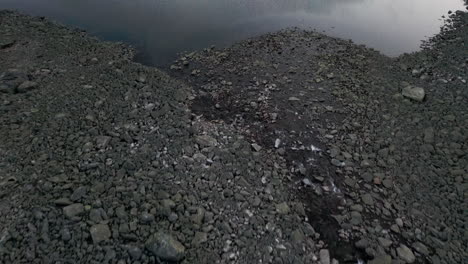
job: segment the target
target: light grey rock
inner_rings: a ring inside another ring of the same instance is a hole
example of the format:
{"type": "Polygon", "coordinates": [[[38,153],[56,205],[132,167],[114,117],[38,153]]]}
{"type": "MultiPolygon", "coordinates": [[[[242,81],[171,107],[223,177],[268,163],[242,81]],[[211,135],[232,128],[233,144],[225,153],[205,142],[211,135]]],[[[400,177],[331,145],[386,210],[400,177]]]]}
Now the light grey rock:
{"type": "Polygon", "coordinates": [[[378,240],[380,245],[384,247],[384,248],[388,248],[394,243],[391,240],[381,237],[379,237],[378,240]]]}
{"type": "Polygon", "coordinates": [[[398,225],[397,224],[393,224],[392,226],[391,224],[390,230],[396,233],[400,233],[400,229],[398,225]]]}
{"type": "Polygon", "coordinates": [[[170,213],[168,217],[168,219],[170,222],[174,222],[178,220],[178,215],[175,213],[170,213]]]}
{"type": "Polygon", "coordinates": [[[403,227],[404,223],[402,219],[400,218],[396,218],[395,220],[396,224],[400,227],[403,227]]]}
{"type": "Polygon", "coordinates": [[[393,181],[390,179],[384,179],[382,182],[383,186],[387,188],[392,188],[393,186],[393,181]]]}
{"type": "Polygon", "coordinates": [[[185,247],[177,240],[169,234],[163,232],[159,232],[150,237],[145,244],[147,250],[157,257],[163,260],[170,261],[178,261],[182,260],[185,256],[185,247]]]}
{"type": "Polygon", "coordinates": [[[257,152],[261,150],[263,148],[261,146],[255,143],[251,144],[252,148],[256,151],[257,151],[257,152]]]}
{"type": "Polygon", "coordinates": [[[356,225],[358,225],[362,223],[363,219],[361,213],[357,211],[352,211],[351,214],[351,224],[356,225]]]}
{"type": "Polygon", "coordinates": [[[202,225],[205,214],[205,209],[201,208],[203,207],[198,207],[200,208],[197,208],[196,213],[191,216],[191,219],[195,224],[202,225]]]}
{"type": "Polygon", "coordinates": [[[352,211],[363,212],[364,209],[362,205],[358,204],[353,204],[350,208],[352,211]]]}
{"type": "Polygon", "coordinates": [[[435,132],[433,128],[432,127],[424,129],[424,142],[427,143],[432,143],[434,142],[435,132]]]}
{"type": "Polygon", "coordinates": [[[392,264],[392,260],[391,256],[387,255],[379,255],[381,256],[377,256],[373,259],[368,262],[368,264],[392,264]]]}
{"type": "Polygon", "coordinates": [[[419,87],[408,86],[404,88],[403,87],[402,94],[403,96],[410,99],[420,102],[421,102],[424,100],[425,96],[425,91],[423,88],[419,87]]]}
{"type": "Polygon", "coordinates": [[[127,218],[127,214],[125,209],[126,208],[122,206],[117,208],[116,207],[115,213],[116,217],[122,220],[125,220],[127,218]]]}
{"type": "Polygon", "coordinates": [[[331,162],[331,164],[338,167],[342,167],[345,166],[345,163],[337,159],[332,159],[331,162]]]}
{"type": "Polygon", "coordinates": [[[294,243],[298,243],[298,244],[303,242],[305,238],[305,236],[301,229],[297,229],[293,231],[291,235],[291,239],[294,243]]]}
{"type": "Polygon", "coordinates": [[[365,180],[363,181],[370,182],[373,180],[374,176],[370,173],[364,173],[360,176],[365,180]]]}
{"type": "Polygon", "coordinates": [[[65,242],[70,240],[72,236],[71,235],[70,230],[67,228],[63,228],[60,233],[61,235],[62,240],[65,241],[65,242]]]}
{"type": "Polygon", "coordinates": [[[60,198],[56,200],[55,199],[54,203],[59,206],[67,206],[73,204],[73,202],[68,198],[60,198]]]}
{"type": "Polygon", "coordinates": [[[418,252],[424,255],[428,256],[430,253],[428,249],[423,243],[419,242],[414,242],[412,245],[413,248],[418,252]]]}
{"type": "Polygon", "coordinates": [[[197,246],[198,246],[204,243],[208,240],[208,234],[204,232],[196,232],[194,237],[192,241],[192,245],[197,246]]]}
{"type": "Polygon", "coordinates": [[[319,252],[320,259],[320,263],[323,264],[330,264],[330,257],[329,250],[327,249],[321,249],[319,252]]]}
{"type": "Polygon", "coordinates": [[[144,224],[148,224],[151,223],[155,220],[155,216],[154,215],[150,213],[145,212],[143,213],[142,213],[140,217],[140,221],[144,224]]]}
{"type": "Polygon", "coordinates": [[[401,244],[397,249],[398,256],[407,263],[414,263],[416,259],[416,258],[412,250],[405,245],[401,244]]]}
{"type": "Polygon", "coordinates": [[[67,206],[63,208],[64,215],[69,218],[74,218],[72,217],[78,216],[84,212],[84,208],[83,204],[79,203],[75,203],[77,204],[72,204],[67,206]]]}
{"type": "Polygon", "coordinates": [[[109,240],[111,236],[111,232],[108,225],[104,224],[95,224],[97,225],[93,225],[90,229],[90,233],[94,243],[97,244],[103,241],[109,240]]]}
{"type": "Polygon", "coordinates": [[[276,207],[276,212],[277,212],[282,215],[284,215],[289,214],[290,210],[290,208],[286,202],[282,202],[284,203],[276,204],[275,209],[276,207]]]}
{"type": "Polygon", "coordinates": [[[361,198],[364,204],[372,206],[374,204],[374,200],[372,196],[371,195],[371,194],[366,193],[361,196],[361,198]]]}
{"type": "Polygon", "coordinates": [[[218,143],[216,139],[210,136],[206,135],[200,135],[195,138],[196,143],[200,145],[202,147],[213,147],[217,145],[218,143]]]}

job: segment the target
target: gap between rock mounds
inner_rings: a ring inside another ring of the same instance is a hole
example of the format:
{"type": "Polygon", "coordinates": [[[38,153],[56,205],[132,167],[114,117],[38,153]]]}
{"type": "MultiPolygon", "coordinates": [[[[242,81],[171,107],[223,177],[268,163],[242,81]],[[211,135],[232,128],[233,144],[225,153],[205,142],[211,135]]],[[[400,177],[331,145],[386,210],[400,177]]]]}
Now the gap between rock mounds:
{"type": "MultiPolygon", "coordinates": [[[[313,122],[306,117],[302,120],[298,120],[294,111],[283,111],[281,118],[276,117],[272,119],[271,113],[272,109],[268,107],[261,107],[255,112],[246,111],[237,93],[243,94],[241,91],[218,93],[216,98],[208,94],[193,98],[191,106],[193,114],[203,116],[206,120],[214,122],[224,122],[232,126],[262,148],[273,150],[282,155],[295,176],[291,185],[305,205],[308,221],[321,235],[321,240],[325,241],[332,257],[336,259],[341,263],[357,263],[358,259],[364,259],[364,254],[354,246],[354,241],[345,241],[339,237],[340,225],[333,216],[340,213],[338,208],[343,202],[344,197],[342,191],[344,177],[335,172],[336,167],[330,163],[330,158],[326,152],[326,145],[320,141],[318,133],[307,126],[313,122]],[[281,136],[283,137],[279,147],[276,143],[281,136]],[[287,136],[289,131],[296,132],[287,136]],[[289,146],[284,146],[285,142],[289,146]]],[[[329,120],[339,122],[344,118],[342,114],[332,113],[327,113],[319,120],[314,121],[324,124],[329,120]]],[[[284,102],[288,104],[292,101],[287,98],[276,99],[278,103],[284,102]]]]}

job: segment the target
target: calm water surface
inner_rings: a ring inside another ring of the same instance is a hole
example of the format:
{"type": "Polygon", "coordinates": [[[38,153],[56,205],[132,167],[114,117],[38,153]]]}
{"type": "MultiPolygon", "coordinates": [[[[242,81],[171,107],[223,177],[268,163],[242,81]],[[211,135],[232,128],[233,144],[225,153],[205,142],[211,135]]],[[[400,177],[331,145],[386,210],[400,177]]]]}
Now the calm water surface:
{"type": "Polygon", "coordinates": [[[418,50],[421,40],[437,33],[442,23],[441,16],[452,10],[464,9],[463,0],[0,0],[0,9],[16,9],[29,14],[44,16],[66,24],[82,28],[93,34],[107,40],[128,42],[138,48],[141,53],[140,61],[152,65],[163,65],[171,62],[179,52],[201,49],[212,45],[225,46],[246,38],[288,27],[297,27],[325,31],[331,35],[353,40],[357,43],[365,44],[391,56],[418,50]]]}

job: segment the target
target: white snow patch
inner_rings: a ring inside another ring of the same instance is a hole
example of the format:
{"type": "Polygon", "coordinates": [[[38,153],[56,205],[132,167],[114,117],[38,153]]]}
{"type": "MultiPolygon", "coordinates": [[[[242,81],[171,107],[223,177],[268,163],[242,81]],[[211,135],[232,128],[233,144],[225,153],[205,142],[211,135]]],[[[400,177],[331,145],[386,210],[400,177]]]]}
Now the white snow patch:
{"type": "Polygon", "coordinates": [[[279,147],[281,143],[281,141],[278,137],[275,141],[275,146],[274,144],[275,148],[279,148],[279,147]]]}
{"type": "Polygon", "coordinates": [[[320,152],[321,150],[321,149],[313,145],[310,146],[311,151],[316,152],[320,152]]]}

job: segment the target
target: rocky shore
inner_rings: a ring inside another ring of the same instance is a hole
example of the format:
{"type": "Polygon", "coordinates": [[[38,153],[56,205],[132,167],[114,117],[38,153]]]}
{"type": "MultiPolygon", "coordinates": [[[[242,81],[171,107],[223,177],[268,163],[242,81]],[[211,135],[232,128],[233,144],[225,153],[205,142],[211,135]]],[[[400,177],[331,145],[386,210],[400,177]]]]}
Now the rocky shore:
{"type": "Polygon", "coordinates": [[[371,49],[315,32],[289,30],[253,38],[221,50],[212,48],[184,55],[165,72],[132,62],[134,51],[123,44],[103,42],[86,34],[43,19],[0,10],[0,263],[318,263],[322,264],[351,263],[389,264],[404,263],[463,263],[467,262],[468,124],[468,13],[459,11],[449,14],[441,33],[425,42],[423,51],[391,59],[371,49]]]}

